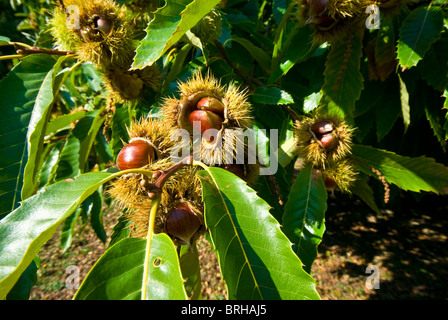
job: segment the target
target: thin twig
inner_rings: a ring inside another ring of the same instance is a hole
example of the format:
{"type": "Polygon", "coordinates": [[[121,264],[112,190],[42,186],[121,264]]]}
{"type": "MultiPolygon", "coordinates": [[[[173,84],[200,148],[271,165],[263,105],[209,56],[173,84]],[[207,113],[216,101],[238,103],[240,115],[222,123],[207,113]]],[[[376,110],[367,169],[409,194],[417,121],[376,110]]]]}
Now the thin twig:
{"type": "Polygon", "coordinates": [[[170,177],[176,172],[186,165],[191,165],[193,162],[193,156],[190,155],[178,163],[173,165],[165,170],[159,170],[154,172],[152,178],[157,180],[148,186],[149,191],[148,194],[149,198],[154,199],[159,195],[164,185],[168,179],[170,177]]]}
{"type": "Polygon", "coordinates": [[[21,55],[38,54],[43,53],[41,54],[57,55],[61,56],[73,54],[73,52],[67,51],[62,51],[54,49],[45,49],[37,47],[26,47],[21,44],[15,43],[14,42],[14,46],[16,50],[17,54],[21,55]]]}

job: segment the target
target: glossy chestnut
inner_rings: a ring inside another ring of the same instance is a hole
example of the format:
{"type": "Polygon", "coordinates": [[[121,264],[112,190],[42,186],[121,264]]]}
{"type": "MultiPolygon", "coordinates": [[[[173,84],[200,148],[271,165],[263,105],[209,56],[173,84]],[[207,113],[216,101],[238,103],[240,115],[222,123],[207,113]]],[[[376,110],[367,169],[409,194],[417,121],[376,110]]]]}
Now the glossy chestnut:
{"type": "Polygon", "coordinates": [[[225,108],[223,103],[217,99],[212,97],[205,97],[201,99],[200,99],[197,104],[196,106],[198,110],[210,111],[222,117],[224,116],[224,110],[225,108]]]}
{"type": "Polygon", "coordinates": [[[188,244],[193,236],[201,226],[201,220],[187,204],[182,203],[175,206],[175,207],[168,216],[166,222],[166,229],[167,233],[183,241],[188,244]]]}
{"type": "Polygon", "coordinates": [[[117,157],[117,165],[120,170],[123,170],[140,168],[148,164],[155,159],[155,155],[154,148],[148,141],[141,139],[134,139],[136,140],[131,140],[131,142],[121,149],[117,157]]]}

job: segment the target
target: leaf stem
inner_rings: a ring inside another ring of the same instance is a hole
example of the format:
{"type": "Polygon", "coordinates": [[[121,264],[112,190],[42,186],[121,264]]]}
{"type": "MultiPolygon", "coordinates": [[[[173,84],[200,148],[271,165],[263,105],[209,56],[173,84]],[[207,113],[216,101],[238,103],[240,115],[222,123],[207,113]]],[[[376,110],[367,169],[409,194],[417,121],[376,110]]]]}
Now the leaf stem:
{"type": "Polygon", "coordinates": [[[23,58],[25,56],[18,54],[20,55],[10,55],[0,56],[0,60],[5,60],[14,59],[18,58],[17,59],[23,58]]]}
{"type": "Polygon", "coordinates": [[[181,161],[164,170],[157,170],[152,174],[152,178],[157,180],[149,186],[149,194],[148,192],[149,197],[153,199],[156,198],[161,191],[164,185],[169,178],[176,172],[186,165],[191,165],[194,158],[190,155],[181,161]]]}
{"type": "Polygon", "coordinates": [[[55,49],[47,49],[36,47],[30,47],[29,45],[25,45],[21,43],[13,42],[15,43],[10,43],[15,47],[17,54],[23,55],[36,54],[40,54],[38,53],[44,54],[55,55],[64,56],[68,55],[72,55],[75,53],[68,51],[62,51],[55,49]]]}
{"type": "Polygon", "coordinates": [[[152,239],[154,234],[154,226],[156,214],[161,200],[161,196],[160,194],[152,201],[151,206],[149,219],[148,226],[148,231],[146,240],[145,256],[144,265],[143,278],[141,292],[141,300],[147,300],[147,285],[149,274],[150,256],[152,239]]]}

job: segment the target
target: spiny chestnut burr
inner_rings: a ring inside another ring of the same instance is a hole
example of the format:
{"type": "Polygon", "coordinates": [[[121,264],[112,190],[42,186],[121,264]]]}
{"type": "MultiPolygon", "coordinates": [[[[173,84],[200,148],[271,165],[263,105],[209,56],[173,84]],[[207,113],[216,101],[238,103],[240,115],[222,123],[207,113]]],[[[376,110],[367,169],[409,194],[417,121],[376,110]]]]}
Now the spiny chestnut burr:
{"type": "Polygon", "coordinates": [[[126,146],[122,148],[117,157],[117,165],[120,170],[123,170],[140,168],[150,163],[155,158],[155,154],[153,146],[147,141],[143,139],[133,139],[126,146]]]}
{"type": "Polygon", "coordinates": [[[198,102],[196,106],[199,110],[209,111],[213,112],[222,117],[224,116],[224,110],[225,108],[222,102],[221,103],[218,99],[211,97],[205,97],[198,101],[198,102]]]}
{"type": "Polygon", "coordinates": [[[189,115],[189,120],[192,125],[194,129],[195,127],[194,122],[200,122],[200,131],[202,135],[203,133],[203,138],[208,141],[212,140],[212,136],[209,134],[204,134],[205,131],[209,129],[217,129],[217,130],[221,129],[222,124],[223,120],[219,115],[213,112],[209,111],[199,110],[195,110],[189,115]]]}
{"type": "Polygon", "coordinates": [[[193,211],[187,204],[180,203],[174,208],[167,218],[166,223],[166,230],[168,234],[175,237],[180,239],[187,244],[190,244],[190,240],[200,227],[201,226],[201,222],[197,215],[193,211]]]}

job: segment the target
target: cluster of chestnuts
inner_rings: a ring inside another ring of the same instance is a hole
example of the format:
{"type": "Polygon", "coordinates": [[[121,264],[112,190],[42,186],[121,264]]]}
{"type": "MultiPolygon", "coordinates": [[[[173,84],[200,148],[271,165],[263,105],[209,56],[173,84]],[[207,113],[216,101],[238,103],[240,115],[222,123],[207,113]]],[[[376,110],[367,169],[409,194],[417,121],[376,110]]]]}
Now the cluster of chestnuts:
{"type": "Polygon", "coordinates": [[[51,30],[57,44],[61,49],[73,52],[80,60],[93,63],[95,67],[103,76],[104,84],[108,92],[108,100],[109,108],[113,110],[115,102],[126,103],[141,99],[146,90],[151,90],[156,92],[160,91],[160,71],[156,65],[148,66],[140,70],[129,71],[135,54],[135,40],[137,32],[137,27],[134,19],[130,19],[130,13],[125,6],[120,6],[112,0],[65,0],[59,2],[59,6],[56,6],[51,23],[51,30]],[[66,22],[77,21],[80,26],[73,26],[66,22]],[[72,7],[77,7],[76,13],[69,13],[72,7]],[[72,15],[76,15],[75,20],[72,15]]]}
{"type": "Polygon", "coordinates": [[[299,156],[303,160],[305,165],[308,164],[312,165],[314,169],[322,175],[326,188],[331,192],[337,189],[344,192],[349,192],[351,184],[355,179],[356,174],[351,163],[350,157],[352,142],[352,135],[353,129],[337,116],[331,116],[317,112],[315,112],[311,118],[305,117],[296,125],[295,132],[299,156]]]}
{"type": "Polygon", "coordinates": [[[399,12],[400,8],[406,6],[414,0],[297,0],[299,11],[299,19],[302,23],[311,25],[315,30],[314,41],[321,43],[326,41],[331,42],[339,39],[349,32],[363,30],[365,29],[364,25],[368,16],[369,8],[373,5],[379,8],[382,14],[387,14],[391,12],[399,12]]]}
{"type": "MultiPolygon", "coordinates": [[[[247,129],[251,123],[251,111],[244,92],[233,86],[225,87],[220,85],[217,79],[209,74],[204,78],[199,72],[186,82],[179,84],[181,93],[179,98],[167,98],[162,105],[162,111],[165,116],[160,119],[147,119],[132,123],[128,131],[130,139],[117,155],[116,164],[119,170],[144,169],[155,172],[163,171],[174,166],[170,159],[170,154],[177,142],[170,139],[171,133],[178,128],[185,129],[190,133],[190,148],[196,134],[200,133],[200,142],[202,148],[221,154],[226,146],[225,138],[229,127],[247,129]],[[224,140],[221,148],[214,146],[214,139],[217,135],[224,140]],[[209,134],[209,129],[215,129],[213,134],[209,134]]],[[[176,244],[190,244],[205,231],[203,216],[203,209],[201,186],[199,180],[195,175],[197,169],[191,166],[186,166],[170,175],[161,193],[161,201],[156,217],[155,232],[167,232],[176,244]]],[[[147,229],[148,213],[152,199],[150,185],[156,178],[137,173],[127,173],[112,183],[109,193],[122,207],[127,209],[129,218],[132,222],[133,235],[144,237],[147,229]]],[[[213,158],[214,154],[204,153],[206,156],[203,162],[211,166],[218,166],[234,174],[247,182],[254,181],[258,175],[257,171],[258,167],[245,164],[227,163],[224,158],[213,158]]]]}
{"type": "Polygon", "coordinates": [[[224,115],[224,106],[218,99],[211,97],[205,97],[200,99],[196,105],[196,109],[189,115],[189,120],[194,130],[198,127],[194,123],[199,123],[199,131],[204,139],[207,141],[212,142],[213,136],[206,131],[210,129],[215,129],[219,130],[222,126],[224,115]]]}

